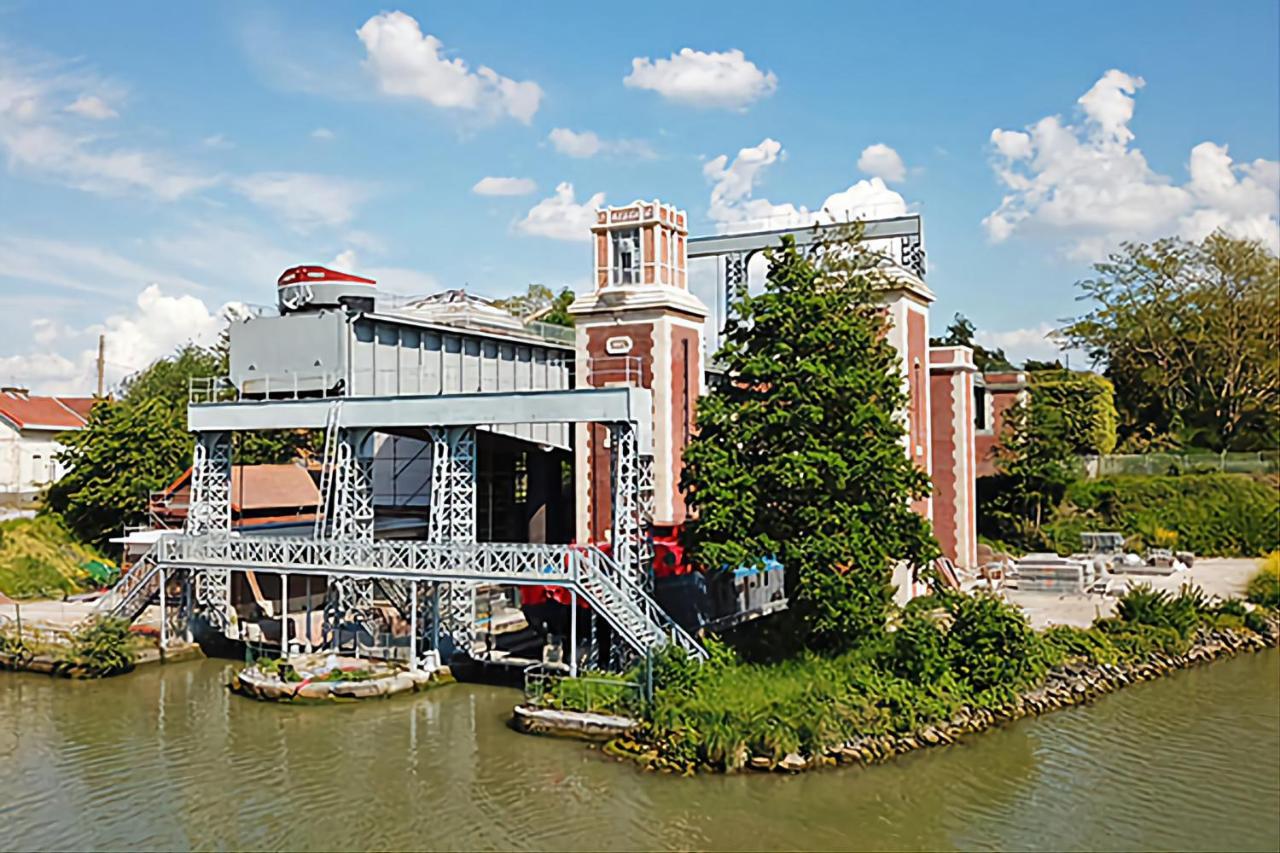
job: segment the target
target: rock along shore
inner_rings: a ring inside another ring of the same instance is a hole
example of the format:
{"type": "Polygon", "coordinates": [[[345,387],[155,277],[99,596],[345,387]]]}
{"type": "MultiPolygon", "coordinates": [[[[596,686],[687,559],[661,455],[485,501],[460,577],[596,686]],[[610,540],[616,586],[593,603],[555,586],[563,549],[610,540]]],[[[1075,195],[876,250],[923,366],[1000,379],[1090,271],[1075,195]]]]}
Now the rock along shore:
{"type": "MultiPolygon", "coordinates": [[[[994,710],[962,708],[952,719],[907,733],[875,735],[857,738],[819,755],[788,754],[780,759],[759,755],[746,756],[741,766],[750,771],[791,773],[839,765],[874,765],[915,750],[947,745],[967,736],[1028,716],[1036,716],[1086,703],[1134,683],[1153,680],[1169,673],[1244,652],[1253,652],[1280,646],[1280,615],[1270,616],[1264,636],[1251,631],[1201,630],[1185,655],[1171,656],[1156,654],[1141,662],[1124,664],[1065,664],[1050,671],[1042,685],[1024,693],[1011,703],[994,710]]],[[[647,769],[688,774],[711,768],[675,762],[663,757],[655,744],[623,737],[608,742],[603,751],[618,758],[636,761],[647,769]]]]}

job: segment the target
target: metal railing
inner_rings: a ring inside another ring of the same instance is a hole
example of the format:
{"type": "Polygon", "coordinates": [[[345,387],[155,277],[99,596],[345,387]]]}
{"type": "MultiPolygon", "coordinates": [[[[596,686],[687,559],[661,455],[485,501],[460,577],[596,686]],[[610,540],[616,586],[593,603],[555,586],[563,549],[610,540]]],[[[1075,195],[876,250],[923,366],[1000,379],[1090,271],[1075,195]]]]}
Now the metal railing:
{"type": "Polygon", "coordinates": [[[200,535],[166,534],[157,541],[156,559],[162,564],[175,564],[195,569],[210,567],[289,570],[337,576],[562,586],[575,589],[639,653],[673,641],[699,660],[707,657],[704,649],[662,610],[643,588],[638,578],[632,578],[606,554],[595,547],[516,543],[433,543],[404,540],[365,542],[287,537],[240,537],[215,534],[200,535]]]}
{"type": "Polygon", "coordinates": [[[572,677],[565,665],[538,663],[525,668],[523,690],[526,703],[537,706],[584,712],[609,713],[637,712],[645,706],[647,699],[645,686],[638,682],[588,675],[572,677]]]}
{"type": "Polygon", "coordinates": [[[1120,474],[1159,475],[1210,472],[1243,473],[1280,473],[1280,454],[1274,451],[1214,453],[1210,451],[1178,453],[1116,454],[1080,457],[1080,465],[1086,477],[1093,478],[1120,474]]]}

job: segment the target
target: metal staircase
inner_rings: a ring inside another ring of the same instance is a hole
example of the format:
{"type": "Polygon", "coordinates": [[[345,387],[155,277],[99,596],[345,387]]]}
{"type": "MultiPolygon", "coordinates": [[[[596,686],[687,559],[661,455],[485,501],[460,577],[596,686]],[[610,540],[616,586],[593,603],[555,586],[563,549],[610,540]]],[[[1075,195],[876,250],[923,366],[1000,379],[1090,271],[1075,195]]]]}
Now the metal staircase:
{"type": "Polygon", "coordinates": [[[95,602],[90,619],[111,618],[122,618],[129,622],[136,620],[159,592],[163,568],[156,558],[160,548],[158,543],[150,548],[116,584],[113,588],[95,602]]]}
{"type": "Polygon", "coordinates": [[[599,549],[592,547],[514,543],[430,543],[406,540],[367,542],[277,537],[236,538],[214,535],[170,535],[158,541],[158,563],[191,571],[270,570],[316,574],[352,580],[419,581],[442,583],[485,583],[562,586],[577,591],[630,647],[642,655],[673,642],[700,660],[707,656],[702,646],[667,615],[635,578],[599,549]]]}

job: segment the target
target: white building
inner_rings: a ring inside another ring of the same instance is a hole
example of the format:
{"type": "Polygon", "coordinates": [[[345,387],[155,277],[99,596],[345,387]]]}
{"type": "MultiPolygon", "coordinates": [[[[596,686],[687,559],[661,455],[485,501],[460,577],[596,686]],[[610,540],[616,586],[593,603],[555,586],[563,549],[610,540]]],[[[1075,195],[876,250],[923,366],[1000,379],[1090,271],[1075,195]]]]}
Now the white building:
{"type": "Polygon", "coordinates": [[[63,472],[55,457],[61,448],[56,439],[60,433],[84,429],[94,398],[32,396],[23,388],[0,388],[0,498],[8,502],[29,500],[49,484],[60,478],[63,472]]]}

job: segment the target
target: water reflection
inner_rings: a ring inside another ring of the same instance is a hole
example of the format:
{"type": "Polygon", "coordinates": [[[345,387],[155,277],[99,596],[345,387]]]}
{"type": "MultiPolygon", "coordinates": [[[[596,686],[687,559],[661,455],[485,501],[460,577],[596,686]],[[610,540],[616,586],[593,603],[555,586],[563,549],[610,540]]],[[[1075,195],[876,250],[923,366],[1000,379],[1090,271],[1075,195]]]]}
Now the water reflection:
{"type": "Polygon", "coordinates": [[[573,743],[519,736],[506,725],[516,693],[504,689],[458,685],[415,697],[364,704],[291,708],[257,703],[230,695],[224,687],[232,665],[214,661],[145,669],[122,678],[90,684],[0,673],[0,849],[172,848],[662,849],[1276,849],[1280,842],[1280,654],[1272,652],[1216,665],[1129,690],[1091,706],[1012,725],[951,748],[914,754],[882,767],[782,777],[747,776],[674,779],[644,774],[573,743]]]}

